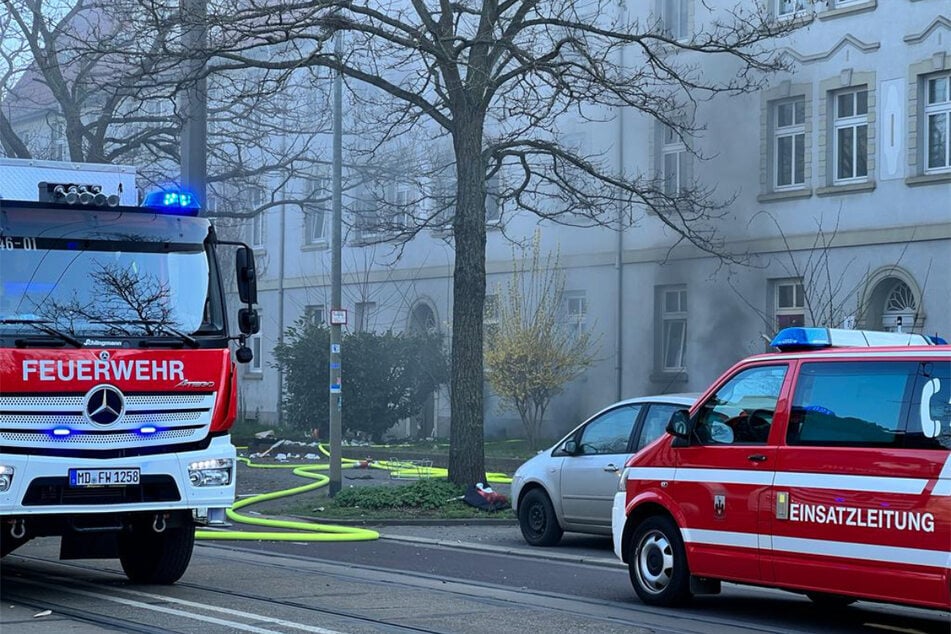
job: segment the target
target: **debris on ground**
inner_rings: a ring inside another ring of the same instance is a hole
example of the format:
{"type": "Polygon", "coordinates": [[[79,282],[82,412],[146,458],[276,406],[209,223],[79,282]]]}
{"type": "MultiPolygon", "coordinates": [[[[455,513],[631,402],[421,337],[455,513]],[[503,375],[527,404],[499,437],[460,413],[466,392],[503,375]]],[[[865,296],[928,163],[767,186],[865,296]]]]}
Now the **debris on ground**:
{"type": "Polygon", "coordinates": [[[468,487],[463,497],[463,501],[472,506],[480,509],[492,512],[503,510],[509,508],[510,504],[508,498],[504,495],[494,491],[491,487],[487,487],[482,483],[477,483],[468,487]]]}

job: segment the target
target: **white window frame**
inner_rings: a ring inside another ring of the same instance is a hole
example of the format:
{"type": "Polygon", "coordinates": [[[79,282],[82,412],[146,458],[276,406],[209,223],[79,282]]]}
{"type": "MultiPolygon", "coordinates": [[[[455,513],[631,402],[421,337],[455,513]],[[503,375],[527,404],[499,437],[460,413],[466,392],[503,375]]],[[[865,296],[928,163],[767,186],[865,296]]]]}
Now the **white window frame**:
{"type": "Polygon", "coordinates": [[[924,151],[923,162],[925,174],[945,173],[951,171],[951,72],[945,72],[924,77],[923,87],[924,91],[923,100],[924,105],[922,134],[924,151]],[[938,135],[940,142],[944,145],[941,159],[944,163],[931,165],[932,153],[932,143],[936,140],[932,132],[932,122],[936,122],[935,129],[937,129],[937,122],[943,122],[943,134],[938,135]],[[944,93],[936,92],[936,88],[941,88],[944,93]]]}
{"type": "MultiPolygon", "coordinates": [[[[328,215],[323,205],[315,202],[310,202],[304,206],[306,237],[307,244],[327,244],[327,223],[328,215]]],[[[308,185],[311,197],[321,198],[326,196],[329,190],[329,179],[322,176],[315,176],[310,178],[308,185]]]]}
{"type": "Polygon", "coordinates": [[[660,310],[661,332],[660,367],[663,372],[683,372],[686,368],[686,333],[688,316],[686,303],[687,299],[687,291],[686,286],[662,287],[659,297],[661,304],[660,310]],[[676,359],[676,363],[667,363],[672,354],[676,359]],[[675,339],[679,333],[679,342],[675,339]],[[673,350],[676,346],[680,350],[673,350]]]}
{"type": "Polygon", "coordinates": [[[862,182],[868,178],[868,88],[861,87],[833,93],[833,164],[834,168],[833,183],[839,184],[862,182]],[[849,145],[848,152],[843,152],[843,143],[840,135],[851,131],[851,136],[847,141],[849,145]],[[845,165],[844,161],[850,153],[852,160],[850,167],[845,165]],[[846,173],[842,172],[845,167],[849,168],[846,173]]]}
{"type": "Polygon", "coordinates": [[[308,322],[316,324],[326,324],[326,309],[324,305],[320,304],[321,305],[306,305],[304,309],[303,316],[308,322]]]}
{"type": "Polygon", "coordinates": [[[805,325],[805,289],[801,280],[794,278],[777,280],[774,282],[773,305],[774,325],[779,330],[781,317],[792,316],[800,316],[802,325],[805,325]],[[785,290],[787,297],[783,297],[785,290]]]}
{"type": "Polygon", "coordinates": [[[776,0],[775,9],[777,18],[790,18],[802,15],[810,11],[810,6],[813,0],[776,0]]]}
{"type": "Polygon", "coordinates": [[[414,218],[413,200],[409,186],[404,184],[396,184],[388,190],[387,200],[393,207],[392,219],[394,226],[406,228],[413,226],[414,218]]]}
{"type": "Polygon", "coordinates": [[[584,332],[586,328],[586,324],[588,308],[586,295],[584,291],[566,291],[562,299],[564,324],[571,338],[576,339],[580,337],[584,332]]]}
{"type": "Polygon", "coordinates": [[[682,193],[685,187],[687,154],[686,146],[674,129],[669,126],[661,124],[661,132],[662,138],[660,162],[660,171],[662,178],[663,193],[668,196],[675,196],[682,193]]]}
{"type": "Polygon", "coordinates": [[[774,103],[772,111],[773,143],[773,183],[775,191],[781,191],[795,189],[802,189],[805,185],[805,139],[806,129],[805,100],[804,96],[798,96],[794,98],[781,100],[774,103]],[[781,155],[781,145],[784,140],[790,141],[789,171],[788,178],[789,182],[781,183],[780,178],[780,169],[783,163],[781,155]],[[781,115],[783,108],[791,107],[792,119],[791,123],[781,123],[781,115]],[[801,105],[801,109],[796,106],[801,105]]]}
{"type": "Polygon", "coordinates": [[[689,38],[689,0],[661,0],[661,19],[664,30],[669,36],[677,41],[683,41],[689,38]]]}
{"type": "Polygon", "coordinates": [[[252,217],[251,236],[251,246],[254,248],[264,248],[264,217],[265,216],[264,212],[259,212],[252,217]]]}
{"type": "MultiPolygon", "coordinates": [[[[248,373],[256,375],[263,375],[263,359],[264,353],[263,336],[261,331],[248,336],[247,343],[253,354],[252,359],[248,364],[248,373]]],[[[259,321],[261,318],[261,311],[258,311],[259,321]]]]}

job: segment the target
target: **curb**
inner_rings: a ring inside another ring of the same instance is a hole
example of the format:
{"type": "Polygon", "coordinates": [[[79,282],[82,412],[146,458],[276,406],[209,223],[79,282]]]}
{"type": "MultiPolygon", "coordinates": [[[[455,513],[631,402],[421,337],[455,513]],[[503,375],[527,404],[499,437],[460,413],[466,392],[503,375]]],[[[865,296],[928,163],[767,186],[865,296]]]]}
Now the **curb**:
{"type": "Polygon", "coordinates": [[[499,554],[520,556],[569,563],[577,563],[621,570],[626,570],[628,566],[616,558],[578,556],[549,552],[545,549],[531,549],[507,547],[502,548],[459,541],[439,540],[406,536],[390,536],[381,534],[379,540],[428,545],[482,552],[489,554],[499,554]]]}
{"type": "Polygon", "coordinates": [[[515,518],[507,519],[500,518],[448,519],[348,519],[325,518],[310,516],[290,516],[297,520],[319,523],[349,526],[373,527],[398,526],[447,526],[451,527],[458,526],[518,526],[518,522],[515,518]]]}

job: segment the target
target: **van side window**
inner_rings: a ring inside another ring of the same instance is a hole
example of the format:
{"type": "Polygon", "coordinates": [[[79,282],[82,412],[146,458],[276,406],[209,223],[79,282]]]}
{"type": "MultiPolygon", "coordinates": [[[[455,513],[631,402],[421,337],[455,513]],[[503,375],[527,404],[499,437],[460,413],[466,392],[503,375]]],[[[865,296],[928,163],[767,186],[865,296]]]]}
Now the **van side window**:
{"type": "Polygon", "coordinates": [[[818,446],[902,447],[902,428],[910,410],[912,390],[916,383],[919,366],[916,362],[865,361],[861,362],[840,362],[806,363],[801,366],[795,389],[787,435],[787,443],[791,445],[818,446]]]}
{"type": "Polygon", "coordinates": [[[937,361],[920,363],[917,382],[912,392],[912,400],[909,412],[904,445],[911,448],[938,449],[951,450],[951,362],[937,361]]]}
{"type": "Polygon", "coordinates": [[[718,389],[716,393],[706,401],[698,411],[695,432],[702,443],[711,445],[726,444],[766,444],[777,402],[787,370],[787,365],[775,366],[761,366],[746,369],[732,377],[718,389]]]}
{"type": "Polygon", "coordinates": [[[586,455],[601,454],[627,453],[634,426],[642,405],[627,405],[610,411],[589,422],[581,431],[577,439],[580,454],[586,455]]]}

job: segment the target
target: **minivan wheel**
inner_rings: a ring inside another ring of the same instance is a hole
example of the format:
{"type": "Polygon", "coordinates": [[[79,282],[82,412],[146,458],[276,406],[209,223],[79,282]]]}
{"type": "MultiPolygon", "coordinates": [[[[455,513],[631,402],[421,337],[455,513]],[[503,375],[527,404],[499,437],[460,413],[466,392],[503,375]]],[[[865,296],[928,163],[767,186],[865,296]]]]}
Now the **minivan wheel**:
{"type": "Polygon", "coordinates": [[[559,524],[551,502],[547,494],[543,490],[536,488],[527,492],[519,505],[518,512],[518,518],[522,534],[527,543],[531,545],[544,547],[557,545],[563,534],[563,530],[559,524]]]}
{"type": "Polygon", "coordinates": [[[654,516],[643,521],[632,534],[629,561],[629,575],[636,594],[645,604],[661,606],[671,606],[685,602],[691,597],[689,586],[690,573],[687,564],[686,553],[679,529],[671,519],[663,516],[654,516]]]}

